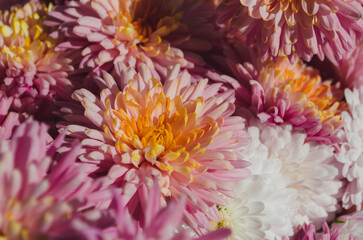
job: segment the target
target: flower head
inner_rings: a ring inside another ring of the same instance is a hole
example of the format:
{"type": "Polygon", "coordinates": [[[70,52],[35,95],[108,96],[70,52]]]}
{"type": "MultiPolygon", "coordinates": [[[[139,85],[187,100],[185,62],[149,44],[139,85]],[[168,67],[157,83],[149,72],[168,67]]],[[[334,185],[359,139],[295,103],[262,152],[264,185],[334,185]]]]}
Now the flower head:
{"type": "MultiPolygon", "coordinates": [[[[132,206],[139,201],[136,193],[141,185],[146,184],[149,188],[155,175],[158,179],[163,196],[178,200],[181,195],[188,195],[187,208],[189,213],[203,212],[197,219],[205,219],[205,225],[209,225],[204,214],[215,216],[214,209],[210,207],[215,204],[224,205],[225,201],[218,193],[229,194],[232,190],[230,183],[248,176],[247,164],[238,157],[232,150],[244,146],[247,140],[243,118],[231,116],[234,111],[234,105],[228,101],[231,93],[218,94],[220,84],[207,85],[207,78],[191,85],[190,76],[187,72],[179,73],[179,67],[171,68],[164,85],[150,71],[144,64],[140,65],[138,72],[119,63],[116,68],[118,75],[115,79],[105,72],[103,78],[95,78],[102,90],[99,97],[84,89],[76,90],[72,96],[79,104],[66,104],[62,109],[64,117],[67,121],[69,136],[82,140],[85,153],[80,158],[82,162],[92,164],[96,173],[108,172],[109,180],[105,185],[115,185],[122,188],[123,194],[128,197],[132,206]]],[[[195,221],[189,216],[191,223],[195,221]]]]}
{"type": "Polygon", "coordinates": [[[236,35],[240,38],[239,34],[250,43],[256,43],[260,50],[262,56],[265,58],[269,56],[278,57],[280,53],[284,56],[290,56],[296,53],[306,61],[310,61],[313,55],[317,55],[320,59],[324,58],[325,54],[333,54],[339,59],[347,52],[351,50],[355,47],[355,40],[363,33],[363,13],[362,1],[358,0],[345,1],[341,0],[335,0],[327,2],[323,2],[312,0],[291,1],[279,0],[224,0],[219,8],[219,22],[228,26],[230,35],[236,35]],[[329,49],[324,47],[325,44],[329,45],[329,49]]]}
{"type": "Polygon", "coordinates": [[[336,135],[342,140],[341,142],[340,151],[336,154],[336,158],[339,163],[339,169],[341,169],[341,174],[343,178],[347,183],[344,188],[342,201],[344,209],[348,209],[355,205],[360,211],[363,201],[363,134],[362,132],[363,128],[362,124],[363,118],[362,102],[363,104],[363,88],[359,89],[354,89],[352,92],[349,88],[345,90],[345,97],[349,110],[342,113],[343,128],[336,135]]]}
{"type": "Polygon", "coordinates": [[[293,65],[287,58],[279,57],[276,63],[270,62],[263,65],[260,70],[255,81],[250,81],[251,85],[251,108],[263,123],[271,125],[279,125],[285,123],[291,124],[296,128],[300,128],[305,129],[308,136],[308,140],[314,140],[329,144],[338,140],[333,134],[341,125],[340,113],[345,107],[344,103],[339,101],[333,93],[330,80],[323,82],[317,70],[307,66],[300,60],[295,59],[293,65]]]}
{"type": "MultiPolygon", "coordinates": [[[[293,231],[291,220],[299,206],[297,199],[297,194],[295,190],[287,188],[287,181],[279,174],[280,167],[275,160],[270,165],[266,160],[265,168],[270,168],[271,172],[258,175],[253,175],[237,184],[236,189],[237,194],[236,198],[228,199],[228,204],[223,207],[219,206],[218,209],[222,216],[220,222],[212,221],[211,229],[217,229],[221,227],[229,227],[232,231],[231,239],[283,239],[283,237],[292,235],[293,231]]],[[[260,156],[258,150],[254,151],[256,159],[260,156]]],[[[251,161],[252,166],[255,161],[251,161]]],[[[246,157],[250,160],[253,159],[246,157]]]]}
{"type": "Polygon", "coordinates": [[[58,26],[58,30],[53,36],[64,36],[66,41],[58,45],[57,49],[82,51],[82,57],[79,61],[79,68],[91,68],[97,72],[100,68],[108,71],[116,61],[121,61],[135,67],[138,62],[144,62],[151,68],[155,67],[161,74],[166,74],[166,67],[179,63],[183,67],[191,68],[204,62],[197,53],[208,51],[212,48],[209,41],[213,41],[218,34],[213,28],[214,5],[205,1],[183,0],[172,1],[152,0],[131,1],[127,0],[98,0],[94,1],[89,0],[85,1],[70,1],[64,6],[55,7],[53,11],[49,13],[52,17],[47,23],[52,26],[58,26]]]}
{"type": "Polygon", "coordinates": [[[50,136],[47,133],[47,127],[30,119],[18,127],[10,140],[4,140],[0,142],[0,235],[6,239],[38,239],[60,236],[65,227],[72,219],[78,208],[84,204],[84,196],[92,191],[95,187],[85,173],[75,162],[77,153],[80,149],[80,146],[73,146],[74,148],[66,154],[54,165],[51,158],[62,139],[55,140],[53,144],[49,145],[50,136]]]}
{"type": "Polygon", "coordinates": [[[18,111],[34,113],[42,102],[54,100],[55,96],[65,98],[70,97],[71,83],[67,78],[67,73],[73,69],[69,64],[70,60],[55,52],[54,49],[56,41],[48,36],[49,29],[43,25],[47,12],[51,10],[52,4],[48,6],[37,2],[30,2],[21,7],[17,6],[8,11],[0,12],[0,49],[1,53],[0,58],[0,89],[6,92],[9,97],[13,97],[12,109],[18,111]]]}
{"type": "Polygon", "coordinates": [[[342,59],[338,59],[333,55],[329,55],[328,58],[335,68],[336,75],[343,88],[349,88],[351,89],[356,88],[358,89],[363,86],[363,41],[360,41],[355,48],[351,51],[343,55],[342,59]]]}
{"type": "MultiPolygon", "coordinates": [[[[278,189],[285,189],[285,191],[280,190],[275,192],[275,198],[290,202],[282,205],[290,207],[290,216],[285,207],[284,213],[286,217],[280,220],[291,220],[294,227],[304,223],[312,223],[318,226],[328,218],[328,214],[336,211],[338,206],[336,196],[342,183],[338,180],[338,170],[333,164],[333,147],[317,143],[313,141],[306,143],[306,139],[307,135],[305,133],[293,132],[292,125],[270,126],[255,122],[251,122],[251,125],[248,130],[252,138],[253,145],[242,152],[248,161],[251,162],[251,174],[259,176],[271,186],[275,184],[278,189]],[[292,214],[291,213],[295,208],[296,212],[292,214]]],[[[266,200],[266,206],[275,202],[266,200]]],[[[280,216],[275,213],[266,216],[280,216]]],[[[280,222],[277,221],[271,225],[274,226],[280,222]]],[[[289,232],[285,232],[283,236],[288,236],[289,232]]],[[[266,221],[270,218],[260,218],[266,221]]],[[[278,226],[277,230],[284,229],[278,226]]]]}

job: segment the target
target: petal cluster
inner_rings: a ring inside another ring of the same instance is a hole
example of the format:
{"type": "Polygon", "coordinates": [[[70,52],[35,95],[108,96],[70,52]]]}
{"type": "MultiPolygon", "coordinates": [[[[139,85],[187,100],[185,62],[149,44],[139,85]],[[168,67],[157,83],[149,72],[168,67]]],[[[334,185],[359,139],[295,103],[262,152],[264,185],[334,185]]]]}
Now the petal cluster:
{"type": "Polygon", "coordinates": [[[48,127],[32,120],[28,120],[17,128],[10,140],[4,140],[0,142],[0,235],[6,239],[34,239],[51,238],[62,235],[62,231],[66,229],[68,224],[79,207],[84,204],[85,194],[90,193],[94,188],[84,172],[75,163],[75,157],[80,149],[79,145],[62,157],[55,166],[53,166],[52,155],[62,139],[55,140],[53,144],[49,145],[50,137],[47,132],[48,127]],[[47,174],[49,170],[51,173],[47,174]]]}
{"type": "MultiPolygon", "coordinates": [[[[332,163],[334,159],[333,154],[334,148],[313,141],[306,143],[306,133],[292,132],[292,125],[275,126],[261,125],[254,123],[249,129],[254,147],[245,150],[248,161],[251,162],[251,173],[261,177],[267,184],[272,185],[281,190],[275,192],[274,198],[280,200],[275,202],[276,206],[270,208],[272,212],[280,204],[280,208],[284,208],[284,217],[279,218],[280,221],[290,221],[290,223],[283,223],[287,230],[280,236],[290,236],[292,226],[297,226],[304,223],[314,223],[317,227],[327,218],[329,213],[336,211],[338,206],[335,198],[342,183],[338,179],[338,170],[332,163]],[[255,155],[257,151],[260,155],[255,155]],[[264,176],[268,174],[269,178],[264,176]],[[287,206],[291,209],[288,211],[287,206]]],[[[271,231],[280,231],[284,228],[280,226],[271,231]]],[[[273,226],[279,224],[278,220],[271,223],[267,222],[273,226]]],[[[264,189],[258,187],[256,191],[261,191],[264,189]]],[[[265,205],[273,203],[270,199],[265,205]]],[[[275,211],[276,217],[281,215],[275,211]]],[[[274,216],[271,212],[268,217],[274,216]]],[[[265,221],[270,220],[267,217],[265,221]]]]}
{"type": "Polygon", "coordinates": [[[240,38],[244,39],[258,47],[262,57],[266,58],[270,56],[277,57],[281,54],[284,56],[291,56],[296,52],[303,60],[310,61],[315,54],[321,59],[326,55],[334,55],[340,60],[345,53],[350,51],[354,48],[357,37],[360,37],[363,31],[363,9],[361,0],[344,1],[340,0],[327,1],[303,0],[299,1],[295,0],[290,1],[286,0],[224,0],[219,7],[219,23],[227,26],[230,35],[240,38]]]}
{"type": "Polygon", "coordinates": [[[51,26],[58,26],[58,30],[52,35],[65,37],[66,41],[58,45],[58,49],[73,51],[81,51],[82,55],[78,62],[81,69],[90,68],[97,72],[101,69],[110,70],[115,62],[122,61],[134,67],[140,62],[146,63],[149,67],[158,70],[161,74],[165,74],[166,68],[170,65],[179,64],[183,67],[191,68],[197,65],[202,65],[203,61],[199,54],[210,50],[212,46],[210,42],[218,38],[218,34],[211,23],[214,17],[214,5],[203,1],[183,0],[172,1],[152,0],[133,1],[129,0],[88,1],[69,1],[66,6],[55,7],[50,14],[51,18],[47,24],[51,26]]]}
{"type": "Polygon", "coordinates": [[[9,112],[13,99],[12,97],[8,97],[5,95],[7,94],[2,91],[0,91],[0,140],[7,139],[10,137],[13,129],[19,122],[19,114],[14,112],[9,112]]]}
{"type": "Polygon", "coordinates": [[[363,42],[363,0],[0,0],[0,240],[178,240],[357,240],[363,237],[363,126],[362,46],[363,42]]]}
{"type": "Polygon", "coordinates": [[[261,122],[271,125],[279,125],[283,123],[287,123],[291,124],[296,128],[301,128],[305,130],[310,140],[320,141],[328,144],[334,142],[338,141],[333,134],[342,124],[340,117],[341,111],[345,109],[345,103],[338,101],[338,97],[334,93],[334,88],[329,81],[322,81],[318,71],[311,67],[307,66],[300,60],[296,59],[294,63],[290,63],[287,58],[279,57],[276,63],[270,62],[266,63],[261,68],[255,81],[251,81],[251,107],[255,111],[261,122]]]}
{"type": "Polygon", "coordinates": [[[18,6],[0,13],[0,49],[1,53],[0,58],[0,89],[5,92],[9,97],[13,97],[12,109],[17,111],[34,113],[38,109],[40,104],[54,101],[55,97],[68,98],[70,95],[72,83],[67,78],[68,72],[74,69],[69,65],[71,60],[54,51],[57,40],[53,39],[49,37],[49,32],[43,23],[46,16],[47,12],[51,10],[52,5],[47,5],[36,2],[29,2],[22,7],[18,6]]]}
{"type": "Polygon", "coordinates": [[[339,131],[338,135],[342,140],[340,151],[336,154],[336,158],[340,166],[342,176],[346,182],[346,186],[345,186],[342,200],[344,209],[348,209],[353,206],[356,206],[360,211],[363,201],[363,184],[362,180],[363,172],[363,142],[362,127],[363,111],[361,105],[363,101],[363,88],[351,90],[346,88],[345,95],[349,110],[342,113],[342,119],[344,123],[344,127],[339,131]]]}
{"type": "Polygon", "coordinates": [[[114,185],[120,187],[132,206],[139,201],[136,194],[142,183],[151,186],[153,177],[157,177],[164,197],[179,199],[181,195],[188,195],[187,208],[191,224],[196,221],[192,215],[201,211],[198,221],[203,225],[209,225],[204,213],[219,220],[212,205],[216,204],[224,205],[225,201],[218,193],[227,194],[233,190],[229,183],[247,177],[249,172],[246,168],[247,164],[233,150],[245,145],[248,141],[243,118],[231,116],[234,111],[234,105],[227,100],[231,95],[227,93],[218,94],[219,84],[207,85],[207,78],[191,85],[190,76],[187,72],[179,72],[179,67],[171,68],[163,85],[144,64],[140,65],[138,71],[120,64],[116,67],[119,72],[115,78],[105,72],[104,77],[95,79],[102,90],[98,96],[85,89],[76,90],[72,97],[79,103],[62,108],[64,117],[68,122],[68,135],[81,140],[85,151],[80,158],[83,163],[93,164],[95,172],[103,172],[108,174],[109,180],[105,182],[105,186],[114,185]]]}
{"type": "Polygon", "coordinates": [[[114,194],[110,209],[111,214],[115,219],[117,225],[104,230],[102,236],[103,234],[104,239],[118,239],[122,238],[129,239],[162,239],[166,240],[171,239],[189,240],[196,239],[203,239],[214,240],[223,239],[230,234],[230,229],[223,228],[198,238],[193,238],[188,231],[180,228],[183,216],[183,212],[185,205],[185,200],[184,198],[177,202],[172,201],[168,206],[163,207],[160,201],[161,194],[157,180],[155,180],[153,186],[149,191],[144,184],[140,193],[146,196],[141,205],[144,214],[140,220],[140,222],[134,220],[122,202],[122,199],[116,194],[114,194]],[[174,231],[179,228],[179,231],[174,231]]]}

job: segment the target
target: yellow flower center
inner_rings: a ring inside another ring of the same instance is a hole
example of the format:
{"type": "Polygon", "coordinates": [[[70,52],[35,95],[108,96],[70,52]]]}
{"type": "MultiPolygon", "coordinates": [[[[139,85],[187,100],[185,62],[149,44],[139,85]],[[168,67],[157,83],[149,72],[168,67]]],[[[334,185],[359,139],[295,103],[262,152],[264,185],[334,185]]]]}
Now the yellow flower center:
{"type": "Polygon", "coordinates": [[[231,214],[229,213],[227,208],[224,208],[220,206],[217,206],[218,212],[219,212],[221,217],[221,221],[218,221],[210,220],[211,226],[211,230],[216,230],[220,228],[225,227],[231,228],[232,226],[231,218],[231,214]]]}
{"type": "MultiPolygon", "coordinates": [[[[23,10],[16,8],[10,13],[9,20],[9,24],[4,24],[0,26],[0,33],[4,41],[4,43],[1,49],[1,59],[11,66],[13,62],[17,62],[25,66],[31,62],[35,63],[46,55],[49,50],[54,44],[54,40],[50,39],[45,31],[42,22],[45,16],[41,18],[37,12],[27,16],[23,19],[16,17],[16,12],[23,10]]],[[[47,11],[51,9],[52,5],[46,6],[42,4],[42,10],[47,11]]]]}
{"type": "Polygon", "coordinates": [[[164,37],[177,30],[180,26],[180,20],[182,17],[182,12],[164,12],[160,9],[163,5],[153,4],[152,10],[148,10],[151,3],[146,0],[144,1],[136,1],[132,7],[133,14],[121,8],[118,13],[111,11],[108,14],[113,21],[113,25],[117,27],[116,34],[114,41],[115,45],[119,43],[118,41],[125,41],[130,42],[131,47],[135,47],[137,46],[141,48],[150,55],[155,56],[159,55],[161,53],[167,53],[170,48],[169,43],[163,40],[164,37]],[[133,41],[137,40],[137,42],[133,41]]]}
{"type": "MultiPolygon", "coordinates": [[[[140,94],[133,86],[129,86],[124,93],[120,92],[116,97],[116,101],[122,104],[123,107],[119,109],[112,109],[110,105],[110,101],[106,99],[106,106],[109,106],[105,113],[105,119],[110,119],[115,127],[114,135],[117,140],[115,146],[122,158],[121,163],[132,164],[137,167],[141,166],[145,161],[170,174],[175,171],[179,173],[186,174],[189,182],[193,181],[193,173],[206,171],[207,169],[199,164],[195,157],[199,156],[205,152],[207,147],[213,142],[213,138],[218,134],[223,122],[223,118],[216,119],[206,116],[197,116],[202,112],[204,101],[202,97],[192,100],[187,101],[183,103],[182,96],[178,95],[172,99],[165,96],[162,85],[158,83],[147,93],[144,99],[140,94]]],[[[110,133],[109,126],[104,126],[105,134],[110,133]]]]}
{"type": "Polygon", "coordinates": [[[288,59],[280,57],[276,64],[272,64],[270,67],[274,69],[274,87],[268,91],[273,91],[273,95],[277,98],[277,94],[283,93],[288,95],[292,103],[302,104],[302,108],[307,108],[314,107],[314,114],[319,116],[322,122],[332,120],[337,123],[340,122],[340,113],[344,108],[344,104],[340,103],[333,95],[331,91],[331,86],[330,82],[322,82],[318,70],[305,66],[300,60],[295,66],[291,67],[288,59]]]}

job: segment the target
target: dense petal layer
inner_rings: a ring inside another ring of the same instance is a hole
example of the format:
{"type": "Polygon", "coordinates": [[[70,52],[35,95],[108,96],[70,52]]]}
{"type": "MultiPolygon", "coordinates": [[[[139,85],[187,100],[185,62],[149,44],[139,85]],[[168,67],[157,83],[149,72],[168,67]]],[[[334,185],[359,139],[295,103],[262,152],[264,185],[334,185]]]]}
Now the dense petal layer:
{"type": "Polygon", "coordinates": [[[290,1],[282,0],[241,0],[224,0],[218,8],[219,14],[219,23],[227,26],[230,35],[235,36],[241,40],[240,34],[250,43],[256,43],[259,49],[261,56],[265,59],[270,56],[278,58],[279,54],[285,56],[291,56],[295,52],[306,61],[310,61],[313,56],[317,55],[320,59],[324,59],[325,54],[334,54],[339,60],[347,52],[351,51],[355,46],[355,40],[360,37],[363,31],[363,9],[361,0],[347,1],[340,0],[326,1],[304,0],[300,1],[294,0],[290,1]],[[326,45],[330,47],[323,47],[326,45]]]}
{"type": "Polygon", "coordinates": [[[163,197],[178,199],[183,195],[188,196],[187,205],[189,224],[199,221],[202,225],[210,227],[205,214],[218,220],[218,216],[215,212],[214,204],[224,205],[225,201],[219,194],[233,194],[230,183],[248,176],[247,164],[234,151],[248,142],[243,118],[231,116],[234,111],[234,105],[227,100],[232,97],[230,93],[218,93],[220,84],[207,85],[207,78],[192,84],[189,72],[179,72],[178,66],[169,69],[164,86],[151,72],[146,65],[140,64],[138,72],[120,63],[116,67],[117,76],[114,78],[106,72],[102,78],[94,79],[102,90],[98,97],[86,89],[75,90],[73,97],[78,103],[63,104],[62,110],[70,136],[81,140],[84,150],[80,158],[83,163],[93,166],[95,176],[108,173],[109,180],[104,183],[106,187],[113,185],[120,188],[129,208],[134,208],[141,199],[137,194],[141,185],[146,184],[150,189],[154,176],[158,178],[163,197]],[[197,221],[193,216],[199,213],[197,221]]]}

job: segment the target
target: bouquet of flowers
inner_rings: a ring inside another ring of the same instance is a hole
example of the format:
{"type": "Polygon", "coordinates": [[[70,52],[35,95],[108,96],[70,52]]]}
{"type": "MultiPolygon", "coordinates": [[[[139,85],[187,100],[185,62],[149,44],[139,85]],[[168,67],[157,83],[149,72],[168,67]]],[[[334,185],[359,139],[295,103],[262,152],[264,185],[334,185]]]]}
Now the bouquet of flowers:
{"type": "Polygon", "coordinates": [[[0,0],[0,239],[13,240],[106,240],[181,239],[218,240],[225,239],[258,240],[358,240],[363,238],[363,0],[63,0],[0,0]]]}

